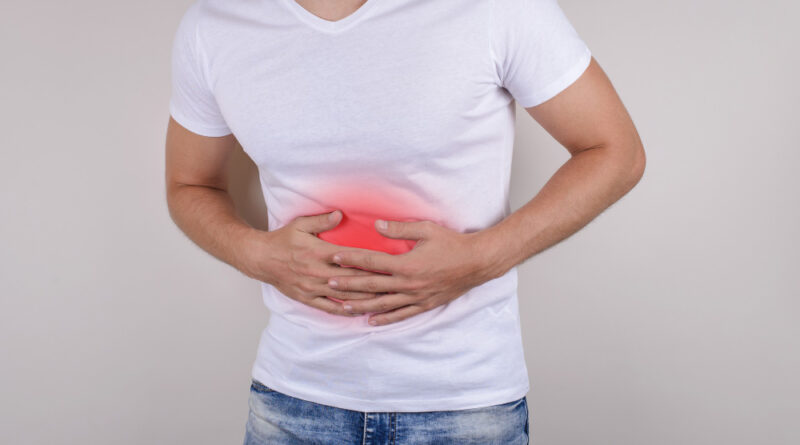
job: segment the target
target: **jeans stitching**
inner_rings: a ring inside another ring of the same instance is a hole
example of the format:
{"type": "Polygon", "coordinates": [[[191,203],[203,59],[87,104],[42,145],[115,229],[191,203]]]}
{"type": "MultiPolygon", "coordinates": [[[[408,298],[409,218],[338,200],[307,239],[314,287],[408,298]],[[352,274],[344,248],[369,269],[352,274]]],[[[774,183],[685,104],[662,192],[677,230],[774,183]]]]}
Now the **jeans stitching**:
{"type": "Polygon", "coordinates": [[[399,415],[399,413],[392,413],[392,436],[391,445],[395,445],[396,443],[397,431],[397,422],[399,415]]]}
{"type": "Polygon", "coordinates": [[[365,411],[363,414],[364,418],[364,422],[362,440],[362,445],[365,444],[366,444],[366,439],[367,419],[367,414],[365,411]]]}

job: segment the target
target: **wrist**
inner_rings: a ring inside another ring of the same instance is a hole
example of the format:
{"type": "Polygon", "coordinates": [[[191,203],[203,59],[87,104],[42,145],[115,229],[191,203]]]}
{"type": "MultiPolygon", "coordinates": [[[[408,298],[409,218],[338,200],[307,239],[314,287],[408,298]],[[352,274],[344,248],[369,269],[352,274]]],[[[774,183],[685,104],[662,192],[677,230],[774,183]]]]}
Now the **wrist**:
{"type": "Polygon", "coordinates": [[[256,252],[260,251],[259,246],[267,232],[250,227],[241,226],[236,228],[232,235],[232,243],[233,253],[232,266],[249,277],[253,277],[254,265],[256,262],[256,252]]]}
{"type": "Polygon", "coordinates": [[[510,270],[513,265],[509,261],[507,248],[506,250],[502,241],[502,234],[496,225],[489,228],[469,234],[472,238],[471,243],[474,249],[474,253],[473,257],[476,258],[478,271],[488,280],[496,279],[502,276],[510,270]]]}

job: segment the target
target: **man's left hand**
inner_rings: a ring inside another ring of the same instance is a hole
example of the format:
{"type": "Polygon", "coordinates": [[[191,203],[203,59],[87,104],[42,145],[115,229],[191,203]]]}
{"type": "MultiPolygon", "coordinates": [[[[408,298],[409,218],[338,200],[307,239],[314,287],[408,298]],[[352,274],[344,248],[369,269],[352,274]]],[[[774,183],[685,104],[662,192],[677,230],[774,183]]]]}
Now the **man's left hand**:
{"type": "Polygon", "coordinates": [[[381,228],[380,221],[376,221],[376,230],[383,236],[396,239],[418,240],[411,251],[397,255],[367,249],[351,248],[335,254],[332,259],[334,263],[387,274],[372,276],[346,276],[332,277],[327,284],[335,290],[378,293],[378,296],[362,299],[348,299],[343,301],[346,310],[354,314],[375,313],[370,319],[370,324],[381,325],[397,322],[448,303],[464,294],[470,289],[494,277],[488,266],[488,255],[480,250],[483,244],[477,242],[479,232],[460,233],[430,221],[405,222],[397,221],[387,221],[387,228],[381,228]]]}

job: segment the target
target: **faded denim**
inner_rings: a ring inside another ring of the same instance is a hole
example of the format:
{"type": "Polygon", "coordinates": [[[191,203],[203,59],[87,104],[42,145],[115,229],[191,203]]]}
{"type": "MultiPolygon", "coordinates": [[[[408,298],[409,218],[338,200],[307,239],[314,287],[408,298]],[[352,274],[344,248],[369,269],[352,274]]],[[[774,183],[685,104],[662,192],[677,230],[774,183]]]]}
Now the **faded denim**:
{"type": "Polygon", "coordinates": [[[529,444],[529,417],[526,397],[499,405],[464,410],[417,412],[360,412],[315,403],[290,396],[268,387],[256,379],[252,379],[244,445],[278,445],[301,444],[340,445],[519,445],[529,444]]]}

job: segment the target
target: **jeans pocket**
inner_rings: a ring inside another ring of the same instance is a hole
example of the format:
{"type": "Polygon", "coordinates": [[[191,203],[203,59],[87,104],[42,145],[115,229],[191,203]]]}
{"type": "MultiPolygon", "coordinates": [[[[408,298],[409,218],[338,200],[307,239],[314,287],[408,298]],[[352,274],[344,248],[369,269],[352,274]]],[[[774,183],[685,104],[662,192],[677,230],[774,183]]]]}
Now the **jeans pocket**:
{"type": "Polygon", "coordinates": [[[253,391],[261,393],[270,393],[275,392],[275,391],[256,379],[251,379],[251,384],[250,389],[253,391]]]}

